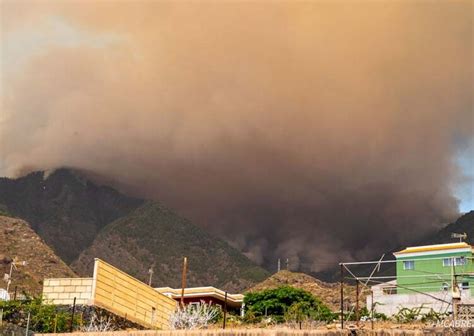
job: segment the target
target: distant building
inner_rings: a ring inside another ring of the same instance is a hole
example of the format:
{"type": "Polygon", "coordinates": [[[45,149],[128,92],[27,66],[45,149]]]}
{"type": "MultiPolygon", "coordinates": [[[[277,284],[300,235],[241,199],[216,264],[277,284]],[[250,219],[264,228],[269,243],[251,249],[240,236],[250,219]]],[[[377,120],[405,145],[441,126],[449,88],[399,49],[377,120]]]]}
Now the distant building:
{"type": "Polygon", "coordinates": [[[397,288],[397,293],[401,294],[406,293],[412,293],[413,291],[430,292],[446,291],[451,288],[451,282],[454,277],[460,290],[468,290],[472,287],[471,283],[474,279],[469,274],[474,274],[473,253],[473,247],[464,242],[460,243],[443,244],[413,247],[409,247],[401,251],[394,253],[396,260],[397,288]]]}
{"type": "MultiPolygon", "coordinates": [[[[452,298],[459,299],[461,303],[474,303],[472,292],[474,283],[473,247],[463,241],[459,243],[441,244],[424,246],[410,247],[394,253],[396,260],[396,280],[372,286],[373,299],[376,311],[389,315],[395,314],[402,308],[413,308],[422,306],[428,310],[432,308],[439,312],[452,312],[452,298]]],[[[370,295],[367,299],[367,305],[370,310],[371,302],[370,295]]]]}
{"type": "MultiPolygon", "coordinates": [[[[226,300],[227,300],[227,309],[237,311],[241,310],[243,306],[243,301],[244,295],[240,294],[233,294],[227,293],[227,299],[226,297],[226,292],[217,288],[208,286],[209,287],[201,287],[185,288],[183,300],[186,305],[191,304],[198,304],[202,302],[218,305],[224,307],[226,300]]],[[[175,289],[168,287],[162,287],[160,288],[154,288],[159,292],[179,302],[181,301],[182,289],[175,289]]]]}

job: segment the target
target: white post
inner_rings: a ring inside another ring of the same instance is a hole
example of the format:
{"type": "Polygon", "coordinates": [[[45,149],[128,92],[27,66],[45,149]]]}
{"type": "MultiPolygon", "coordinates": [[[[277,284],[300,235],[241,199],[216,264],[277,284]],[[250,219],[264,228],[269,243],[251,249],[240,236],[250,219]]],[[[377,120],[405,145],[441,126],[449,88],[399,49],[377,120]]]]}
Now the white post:
{"type": "Polygon", "coordinates": [[[25,336],[28,336],[28,333],[30,321],[30,312],[28,312],[27,323],[26,329],[25,332],[25,336]]]}

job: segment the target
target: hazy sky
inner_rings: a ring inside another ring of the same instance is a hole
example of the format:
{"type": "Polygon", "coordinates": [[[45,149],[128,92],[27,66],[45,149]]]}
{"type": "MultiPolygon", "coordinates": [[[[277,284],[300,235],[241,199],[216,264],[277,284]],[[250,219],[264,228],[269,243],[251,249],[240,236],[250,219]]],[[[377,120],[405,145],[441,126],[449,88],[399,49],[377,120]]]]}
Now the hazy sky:
{"type": "Polygon", "coordinates": [[[433,230],[474,207],[473,186],[474,117],[473,110],[472,1],[326,1],[298,2],[257,1],[253,2],[79,1],[5,1],[1,1],[1,41],[0,172],[10,177],[33,170],[68,166],[86,170],[89,175],[136,195],[158,199],[203,226],[223,236],[259,263],[272,263],[278,257],[290,257],[293,264],[317,271],[327,262],[368,257],[433,230]]]}

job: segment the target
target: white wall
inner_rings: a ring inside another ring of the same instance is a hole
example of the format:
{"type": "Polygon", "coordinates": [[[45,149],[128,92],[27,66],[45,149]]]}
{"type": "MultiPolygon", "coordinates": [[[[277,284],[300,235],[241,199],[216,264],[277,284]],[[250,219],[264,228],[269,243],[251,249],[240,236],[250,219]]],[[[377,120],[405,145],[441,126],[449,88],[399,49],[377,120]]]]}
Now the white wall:
{"type": "MultiPolygon", "coordinates": [[[[419,307],[423,305],[423,311],[427,312],[432,308],[437,312],[451,312],[452,310],[450,303],[452,299],[450,291],[433,292],[428,293],[436,298],[431,297],[427,295],[419,293],[407,294],[382,294],[378,291],[374,293],[374,310],[379,313],[382,313],[388,316],[391,316],[399,312],[400,309],[404,308],[408,308],[410,309],[419,307]],[[437,298],[449,302],[446,303],[436,299],[437,298]]],[[[464,290],[461,294],[461,302],[466,303],[474,303],[474,299],[470,295],[470,290],[464,290]]],[[[367,296],[367,307],[370,312],[371,309],[371,297],[367,296]]]]}

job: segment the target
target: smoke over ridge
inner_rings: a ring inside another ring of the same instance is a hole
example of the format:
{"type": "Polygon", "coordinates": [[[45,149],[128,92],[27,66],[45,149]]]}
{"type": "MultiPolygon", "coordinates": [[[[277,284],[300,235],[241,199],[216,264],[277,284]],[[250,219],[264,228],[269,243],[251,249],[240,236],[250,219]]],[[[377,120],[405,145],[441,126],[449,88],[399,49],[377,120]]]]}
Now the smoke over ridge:
{"type": "Polygon", "coordinates": [[[11,176],[33,170],[67,166],[87,170],[136,195],[158,199],[228,239],[255,260],[268,265],[278,258],[290,258],[292,266],[316,271],[337,260],[363,258],[420,235],[452,219],[458,212],[452,186],[463,177],[454,161],[456,151],[473,138],[472,81],[472,2],[244,2],[207,3],[163,2],[30,2],[2,1],[2,101],[0,119],[1,152],[0,165],[3,174],[11,176]]]}

